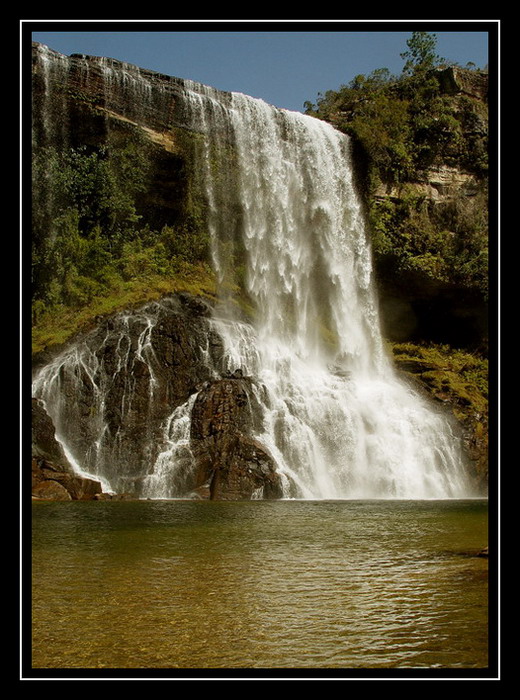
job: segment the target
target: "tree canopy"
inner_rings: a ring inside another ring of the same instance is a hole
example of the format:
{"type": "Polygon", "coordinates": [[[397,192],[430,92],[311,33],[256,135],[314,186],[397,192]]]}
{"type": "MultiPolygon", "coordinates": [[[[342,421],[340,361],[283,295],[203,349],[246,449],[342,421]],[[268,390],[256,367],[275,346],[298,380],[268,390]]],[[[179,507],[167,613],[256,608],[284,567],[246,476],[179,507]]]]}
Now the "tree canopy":
{"type": "Polygon", "coordinates": [[[407,42],[408,50],[399,55],[405,62],[403,69],[403,75],[412,75],[421,72],[428,71],[446,61],[435,53],[437,41],[436,35],[421,31],[415,31],[407,42]]]}
{"type": "Polygon", "coordinates": [[[363,156],[369,218],[376,261],[390,261],[394,269],[418,271],[433,279],[479,289],[487,293],[487,178],[488,164],[486,106],[466,95],[455,95],[444,89],[443,69],[451,63],[436,54],[436,36],[425,32],[414,32],[407,42],[407,50],[400,55],[406,61],[401,75],[395,76],[383,67],[367,75],[357,75],[346,85],[319,95],[316,105],[306,103],[307,113],[328,122],[351,137],[363,156]],[[476,191],[471,198],[461,196],[433,208],[416,184],[427,181],[429,171],[447,167],[474,176],[476,191]],[[392,187],[394,197],[385,199],[374,195],[392,187]]]}

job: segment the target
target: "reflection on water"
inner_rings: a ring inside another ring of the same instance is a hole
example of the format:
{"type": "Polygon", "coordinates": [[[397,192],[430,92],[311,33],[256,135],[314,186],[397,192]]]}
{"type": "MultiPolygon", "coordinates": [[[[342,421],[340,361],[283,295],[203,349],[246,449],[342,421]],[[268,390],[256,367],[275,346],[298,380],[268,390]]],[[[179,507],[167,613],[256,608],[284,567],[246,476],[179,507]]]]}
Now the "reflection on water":
{"type": "Polygon", "coordinates": [[[485,501],[446,501],[396,502],[392,501],[270,502],[145,501],[141,502],[104,502],[34,503],[33,508],[33,668],[175,668],[202,669],[249,668],[482,668],[487,666],[487,560],[473,555],[487,544],[487,505],[485,501]]]}

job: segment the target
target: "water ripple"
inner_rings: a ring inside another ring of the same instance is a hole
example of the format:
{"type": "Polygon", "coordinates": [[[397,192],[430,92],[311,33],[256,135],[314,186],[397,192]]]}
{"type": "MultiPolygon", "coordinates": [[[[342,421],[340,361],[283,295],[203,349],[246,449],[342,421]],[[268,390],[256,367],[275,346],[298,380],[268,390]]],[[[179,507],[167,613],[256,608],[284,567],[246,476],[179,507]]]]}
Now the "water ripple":
{"type": "Polygon", "coordinates": [[[486,537],[487,516],[486,503],[435,503],[410,505],[384,502],[367,504],[321,503],[318,507],[302,503],[196,504],[188,502],[34,504],[33,656],[37,667],[202,668],[337,668],[485,667],[487,663],[487,559],[459,556],[460,552],[480,548],[486,537]],[[421,528],[425,517],[437,527],[421,528]]]}

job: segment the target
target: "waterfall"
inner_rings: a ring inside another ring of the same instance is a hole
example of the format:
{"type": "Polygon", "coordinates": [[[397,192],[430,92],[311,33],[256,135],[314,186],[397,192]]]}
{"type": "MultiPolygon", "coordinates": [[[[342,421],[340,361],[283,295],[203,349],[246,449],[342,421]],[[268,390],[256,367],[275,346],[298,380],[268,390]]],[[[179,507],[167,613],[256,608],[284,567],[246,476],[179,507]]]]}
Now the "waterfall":
{"type": "MultiPolygon", "coordinates": [[[[225,124],[226,141],[234,134],[237,191],[229,193],[240,201],[240,239],[233,242],[247,271],[242,292],[254,308],[252,323],[244,323],[226,302],[212,320],[225,342],[227,366],[257,378],[257,399],[263,407],[263,428],[256,437],[268,448],[289,485],[287,494],[305,498],[436,498],[462,496],[467,493],[460,444],[449,421],[415,390],[400,379],[386,353],[381,333],[372,272],[370,244],[354,179],[350,140],[328,124],[307,116],[275,108],[262,101],[235,92],[224,104],[215,90],[190,84],[186,94],[192,108],[199,107],[198,128],[205,129],[207,163],[225,124]]],[[[229,232],[225,227],[212,230],[216,270],[223,276],[225,259],[229,252],[229,232]]],[[[209,176],[206,181],[208,202],[222,201],[222,184],[209,176]]]]}
{"type": "MultiPolygon", "coordinates": [[[[222,293],[206,331],[220,336],[224,347],[223,369],[239,370],[250,377],[262,415],[256,438],[272,456],[285,483],[285,497],[316,499],[361,498],[447,498],[468,496],[460,442],[449,420],[397,374],[385,350],[379,322],[377,297],[373,281],[370,242],[354,180],[350,140],[331,126],[312,117],[275,108],[262,101],[237,93],[224,93],[187,81],[176,80],[176,99],[181,100],[186,127],[202,136],[197,173],[205,196],[213,262],[222,293]],[[250,315],[244,321],[243,307],[250,315]]],[[[75,346],[41,370],[34,382],[34,395],[43,400],[56,428],[56,434],[76,470],[99,478],[112,490],[136,489],[145,498],[175,497],[177,477],[190,468],[189,419],[195,390],[166,412],[169,400],[150,338],[159,318],[155,311],[120,315],[108,333],[75,346]],[[106,398],[117,391],[119,411],[107,415],[106,398]],[[72,397],[87,392],[90,400],[77,408],[72,397]],[[129,324],[140,324],[140,332],[129,334],[129,324]]],[[[125,90],[137,84],[140,101],[153,99],[153,89],[125,64],[125,90]]],[[[196,353],[209,378],[218,374],[203,341],[197,338],[196,353]]],[[[100,58],[107,95],[121,76],[100,58]]]]}

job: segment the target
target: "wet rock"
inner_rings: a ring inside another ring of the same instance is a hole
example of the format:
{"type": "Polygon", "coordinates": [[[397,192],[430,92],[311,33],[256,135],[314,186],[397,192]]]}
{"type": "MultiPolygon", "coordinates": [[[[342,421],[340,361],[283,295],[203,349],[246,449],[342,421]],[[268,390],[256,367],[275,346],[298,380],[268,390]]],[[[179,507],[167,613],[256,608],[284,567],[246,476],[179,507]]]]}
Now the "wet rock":
{"type": "Polygon", "coordinates": [[[195,461],[195,482],[193,486],[202,498],[201,488],[206,484],[210,484],[206,492],[211,500],[249,500],[253,498],[279,498],[283,495],[280,477],[273,458],[259,442],[249,436],[257,418],[255,401],[249,380],[237,378],[225,378],[208,383],[198,396],[192,409],[191,434],[191,447],[195,461]]]}
{"type": "Polygon", "coordinates": [[[54,500],[92,500],[103,491],[100,482],[72,474],[64,470],[61,466],[37,457],[33,457],[32,464],[32,496],[37,499],[54,500]]]}
{"type": "Polygon", "coordinates": [[[225,460],[214,473],[210,489],[210,497],[217,500],[266,499],[274,499],[283,497],[280,478],[275,469],[274,460],[257,441],[241,435],[228,448],[225,460]]]}
{"type": "MultiPolygon", "coordinates": [[[[240,367],[233,368],[222,379],[214,379],[220,365],[222,341],[214,332],[206,317],[206,302],[184,293],[147,305],[130,314],[117,314],[103,321],[79,346],[80,363],[75,353],[58,367],[55,386],[59,383],[59,402],[53,394],[47,399],[62,410],[58,417],[62,431],[66,432],[70,452],[79,458],[85,471],[103,474],[118,494],[129,494],[135,498],[147,493],[143,484],[164,447],[164,428],[175,409],[186,406],[189,399],[197,395],[191,410],[190,442],[183,454],[177,453],[175,472],[164,489],[176,496],[219,499],[277,498],[282,496],[281,482],[272,456],[252,436],[258,433],[261,417],[253,379],[246,376],[240,367]]],[[[35,486],[49,480],[59,483],[73,499],[115,500],[110,494],[103,494],[99,484],[91,485],[77,477],[67,465],[63,451],[55,436],[52,422],[40,402],[34,402],[35,424],[33,431],[33,453],[35,457],[35,486]]]]}
{"type": "Polygon", "coordinates": [[[35,457],[39,457],[60,464],[65,471],[72,471],[61,445],[57,440],[55,434],[55,429],[51,419],[44,407],[42,402],[37,399],[32,399],[32,453],[35,457]]]}
{"type": "Polygon", "coordinates": [[[178,297],[182,305],[192,312],[194,316],[209,317],[212,311],[210,304],[201,298],[185,292],[179,292],[178,297]]]}
{"type": "MultiPolygon", "coordinates": [[[[97,328],[77,342],[78,353],[66,357],[55,372],[54,393],[47,399],[53,405],[70,453],[75,455],[87,472],[102,473],[117,493],[130,493],[134,496],[140,496],[143,482],[164,446],[164,426],[175,409],[184,404],[207,381],[215,375],[214,367],[222,353],[222,342],[212,329],[206,317],[207,303],[185,294],[170,297],[129,312],[116,314],[104,320],[97,328]]],[[[33,454],[63,467],[63,471],[72,472],[56,439],[52,422],[40,402],[34,401],[33,454]]]]}
{"type": "Polygon", "coordinates": [[[34,487],[32,491],[32,498],[35,500],[69,501],[73,500],[71,495],[63,485],[56,481],[52,480],[47,480],[41,482],[34,487]]]}

